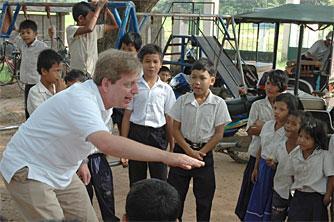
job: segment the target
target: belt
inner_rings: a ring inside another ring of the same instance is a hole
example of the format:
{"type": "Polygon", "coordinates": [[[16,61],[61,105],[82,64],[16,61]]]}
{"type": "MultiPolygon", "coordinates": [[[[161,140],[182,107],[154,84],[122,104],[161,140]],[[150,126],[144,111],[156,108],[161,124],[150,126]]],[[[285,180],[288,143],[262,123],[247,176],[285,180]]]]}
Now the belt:
{"type": "Polygon", "coordinates": [[[207,144],[205,143],[195,143],[185,138],[185,141],[189,144],[191,148],[195,150],[199,150],[205,145],[207,144]]]}

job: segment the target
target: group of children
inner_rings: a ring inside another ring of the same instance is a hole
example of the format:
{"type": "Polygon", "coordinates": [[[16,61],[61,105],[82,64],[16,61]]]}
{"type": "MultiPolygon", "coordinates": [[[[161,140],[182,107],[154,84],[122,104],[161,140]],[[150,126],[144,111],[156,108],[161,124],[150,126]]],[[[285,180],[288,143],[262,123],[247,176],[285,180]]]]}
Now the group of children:
{"type": "Polygon", "coordinates": [[[288,78],[283,71],[277,70],[268,73],[265,87],[266,98],[256,101],[251,108],[247,130],[248,134],[252,136],[252,141],[249,147],[250,158],[244,173],[241,190],[235,212],[241,221],[285,221],[286,217],[290,221],[328,221],[328,214],[327,207],[330,202],[333,191],[334,162],[332,154],[328,151],[327,136],[324,123],[317,119],[313,118],[311,114],[303,112],[299,101],[291,93],[282,93],[286,90],[288,78]]]}
{"type": "MultiPolygon", "coordinates": [[[[184,203],[191,179],[193,179],[193,189],[196,200],[196,213],[198,221],[209,221],[212,203],[215,191],[214,161],[212,151],[224,135],[224,128],[231,120],[225,101],[211,92],[209,88],[214,84],[216,72],[211,61],[204,58],[200,59],[193,64],[190,77],[192,92],[181,96],[176,100],[173,90],[168,83],[171,77],[170,69],[162,65],[163,54],[160,47],[153,44],[142,45],[140,35],[136,33],[127,33],[121,40],[120,50],[128,51],[139,58],[142,65],[142,73],[137,81],[138,93],[129,104],[126,110],[114,109],[113,120],[118,126],[120,135],[157,148],[165,150],[169,147],[171,151],[185,154],[205,162],[205,166],[197,169],[184,170],[173,166],[167,173],[167,166],[161,163],[151,163],[122,159],[123,166],[128,166],[130,186],[137,182],[147,178],[147,168],[152,178],[168,181],[178,192],[180,200],[180,211],[177,218],[181,219],[184,203]]],[[[241,190],[236,209],[236,213],[241,220],[250,221],[267,220],[284,221],[287,215],[289,220],[328,220],[327,209],[333,190],[334,162],[325,142],[326,134],[323,123],[298,110],[298,100],[292,95],[284,92],[287,86],[287,76],[283,71],[276,70],[269,72],[265,87],[266,98],[255,102],[251,108],[247,128],[247,133],[253,137],[249,148],[250,158],[245,171],[241,190]]],[[[100,0],[95,3],[95,9],[90,3],[82,2],[73,5],[73,17],[77,24],[67,28],[67,35],[71,57],[71,70],[62,81],[61,72],[62,59],[53,49],[47,49],[46,45],[37,39],[37,24],[30,20],[22,21],[19,30],[23,43],[18,43],[22,56],[20,71],[22,80],[26,83],[25,93],[26,97],[27,117],[43,102],[56,93],[77,82],[83,82],[93,74],[97,56],[97,39],[103,36],[103,32],[118,28],[111,13],[107,13],[115,25],[96,25],[97,20],[107,1],[100,0]]],[[[84,160],[82,165],[89,168],[92,178],[89,184],[86,175],[81,175],[91,199],[94,187],[100,207],[103,220],[117,221],[114,204],[112,174],[105,155],[97,151],[84,160]]]]}

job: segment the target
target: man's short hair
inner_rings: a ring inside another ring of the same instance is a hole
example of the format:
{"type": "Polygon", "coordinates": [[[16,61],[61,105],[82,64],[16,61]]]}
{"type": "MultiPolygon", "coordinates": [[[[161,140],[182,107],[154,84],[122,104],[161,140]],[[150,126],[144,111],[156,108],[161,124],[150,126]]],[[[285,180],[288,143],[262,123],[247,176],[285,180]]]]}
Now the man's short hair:
{"type": "Polygon", "coordinates": [[[127,196],[126,203],[126,214],[129,221],[176,221],[179,216],[181,206],[179,196],[177,190],[172,186],[166,182],[161,180],[155,179],[145,179],[133,184],[127,196]]]}
{"type": "Polygon", "coordinates": [[[138,58],[134,57],[131,53],[114,49],[108,49],[100,54],[97,62],[93,78],[94,82],[98,85],[101,85],[103,78],[111,79],[111,83],[115,83],[117,80],[121,79],[122,75],[131,72],[131,73],[135,72],[138,73],[141,71],[142,67],[141,63],[139,62],[138,58]]]}
{"type": "Polygon", "coordinates": [[[62,58],[57,52],[52,49],[44,49],[39,55],[37,61],[37,70],[39,74],[42,74],[42,68],[48,71],[53,65],[54,64],[59,64],[61,63],[63,59],[62,58]]]}
{"type": "Polygon", "coordinates": [[[192,69],[190,70],[203,70],[204,72],[207,71],[211,77],[212,76],[215,77],[216,75],[216,71],[214,65],[211,61],[206,58],[200,58],[199,60],[195,61],[196,62],[192,65],[192,69]]]}
{"type": "Polygon", "coordinates": [[[121,39],[120,44],[120,48],[122,44],[123,44],[127,45],[132,44],[135,48],[138,52],[142,45],[142,39],[139,33],[133,32],[127,32],[121,39]]]}
{"type": "Polygon", "coordinates": [[[30,29],[34,32],[36,33],[37,31],[37,25],[35,21],[27,19],[27,20],[22,21],[19,26],[19,31],[23,30],[24,29],[30,29]]]}
{"type": "Polygon", "coordinates": [[[162,48],[161,50],[160,46],[159,46],[155,44],[150,43],[143,46],[138,53],[138,57],[141,62],[143,61],[145,55],[154,54],[155,54],[159,55],[160,60],[162,63],[163,57],[162,48]]]}
{"type": "Polygon", "coordinates": [[[84,16],[84,17],[90,12],[94,11],[94,9],[91,4],[82,1],[82,2],[77,3],[73,5],[72,9],[72,13],[73,19],[77,22],[80,15],[84,16]]]}

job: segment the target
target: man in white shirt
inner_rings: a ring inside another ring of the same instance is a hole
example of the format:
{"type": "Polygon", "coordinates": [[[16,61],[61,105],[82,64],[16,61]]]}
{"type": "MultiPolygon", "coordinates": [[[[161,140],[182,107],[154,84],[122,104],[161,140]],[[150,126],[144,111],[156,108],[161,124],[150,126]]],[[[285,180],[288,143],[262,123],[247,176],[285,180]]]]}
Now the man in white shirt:
{"type": "Polygon", "coordinates": [[[98,221],[84,186],[76,174],[81,163],[92,151],[92,144],[102,152],[111,155],[143,161],[152,161],[163,162],[169,165],[182,167],[186,169],[203,166],[204,163],[189,157],[166,152],[146,146],[122,137],[111,135],[105,123],[106,119],[110,117],[112,107],[125,108],[138,91],[136,82],[141,66],[139,61],[130,54],[116,50],[108,50],[100,54],[94,79],[81,84],[76,84],[48,99],[36,109],[28,120],[22,124],[7,146],[0,164],[0,171],[4,179],[7,189],[17,204],[19,210],[27,221],[56,220],[63,220],[98,221]]]}

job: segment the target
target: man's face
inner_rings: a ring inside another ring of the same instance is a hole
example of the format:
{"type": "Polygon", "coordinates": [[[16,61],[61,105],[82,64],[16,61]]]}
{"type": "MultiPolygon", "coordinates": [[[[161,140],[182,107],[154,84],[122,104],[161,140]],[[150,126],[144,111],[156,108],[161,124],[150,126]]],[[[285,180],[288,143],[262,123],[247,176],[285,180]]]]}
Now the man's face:
{"type": "Polygon", "coordinates": [[[118,108],[126,108],[133,98],[134,95],[138,93],[137,79],[139,77],[137,72],[129,72],[131,73],[127,73],[121,74],[122,77],[113,84],[112,84],[110,80],[108,80],[107,87],[106,92],[107,90],[106,97],[104,100],[105,102],[105,107],[108,109],[113,107],[118,108]]]}

